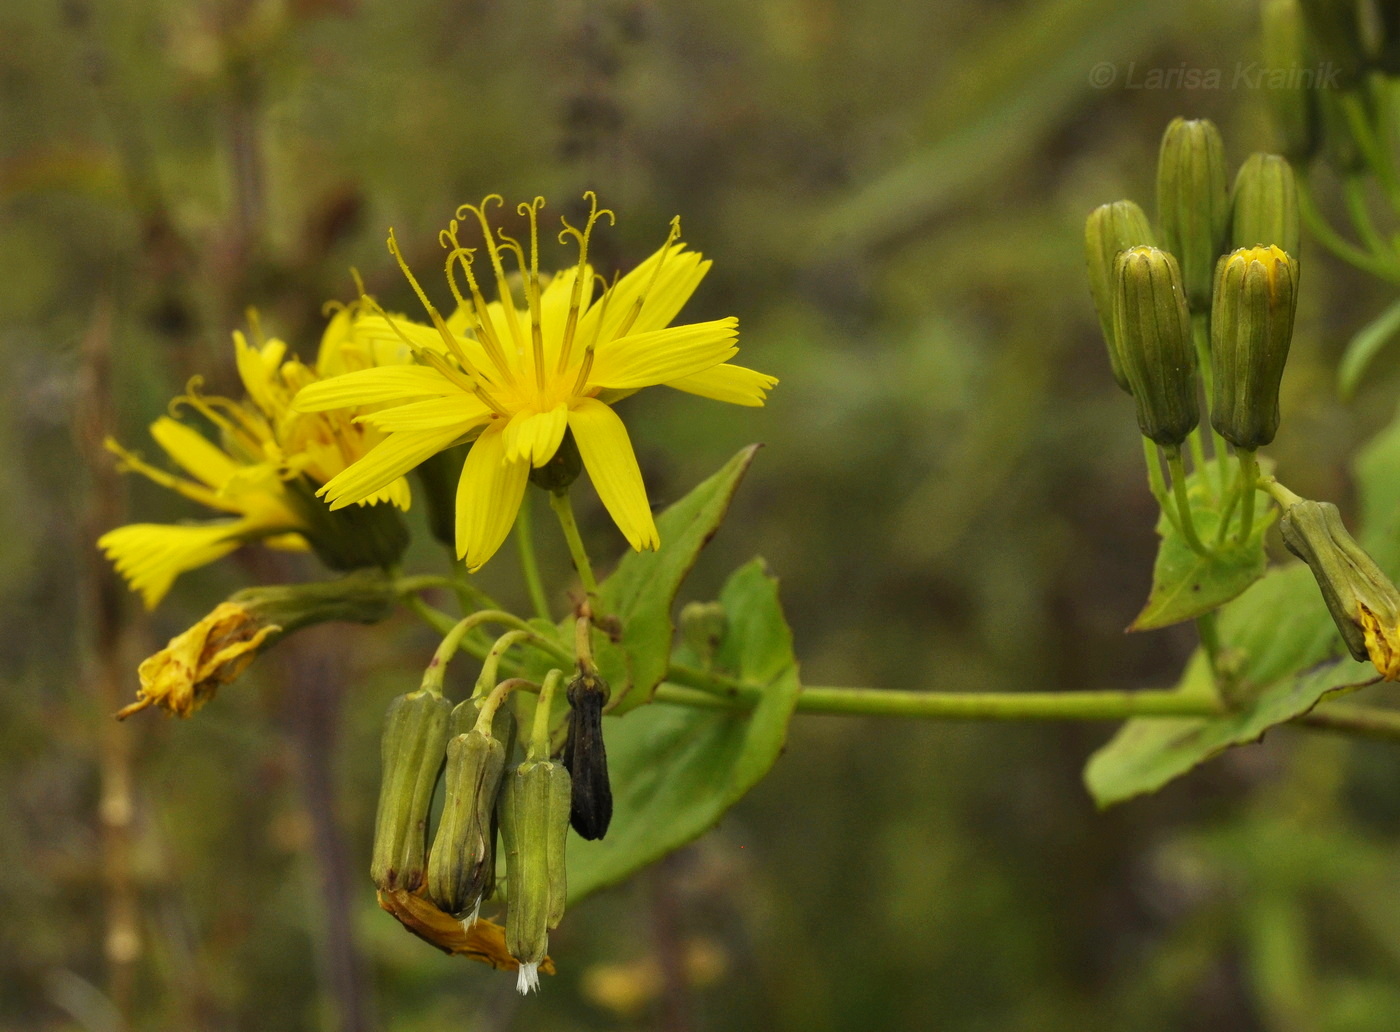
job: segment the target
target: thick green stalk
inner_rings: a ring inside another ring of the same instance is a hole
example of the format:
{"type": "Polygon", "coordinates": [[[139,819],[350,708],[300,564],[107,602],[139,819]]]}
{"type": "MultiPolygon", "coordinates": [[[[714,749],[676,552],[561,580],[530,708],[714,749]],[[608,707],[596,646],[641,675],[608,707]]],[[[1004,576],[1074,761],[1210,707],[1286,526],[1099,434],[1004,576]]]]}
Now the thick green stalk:
{"type": "Polygon", "coordinates": [[[1189,547],[1198,554],[1204,556],[1209,554],[1196,532],[1187,491],[1186,476],[1178,447],[1166,451],[1168,465],[1172,480],[1172,489],[1175,497],[1182,533],[1189,547]]]}
{"type": "MultiPolygon", "coordinates": [[[[809,687],[802,690],[795,707],[800,712],[924,719],[1008,720],[1121,720],[1141,716],[1213,716],[1225,711],[1216,701],[1171,691],[1126,691],[953,693],[835,687],[809,687]]],[[[753,708],[762,690],[748,686],[739,694],[730,694],[724,686],[717,693],[665,683],[657,688],[655,702],[706,708],[753,708]]]]}
{"type": "Polygon", "coordinates": [[[550,504],[557,517],[566,540],[574,564],[586,591],[590,596],[597,594],[597,583],[574,517],[568,492],[550,492],[550,504]]]}

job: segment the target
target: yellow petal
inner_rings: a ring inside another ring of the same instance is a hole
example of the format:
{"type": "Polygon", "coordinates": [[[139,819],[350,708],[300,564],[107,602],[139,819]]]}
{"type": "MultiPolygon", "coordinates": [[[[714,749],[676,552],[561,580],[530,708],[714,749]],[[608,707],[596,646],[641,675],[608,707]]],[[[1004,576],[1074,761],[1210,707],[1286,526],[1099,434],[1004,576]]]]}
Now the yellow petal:
{"type": "Polygon", "coordinates": [[[711,265],[697,253],[687,251],[684,244],[677,243],[660,248],[615,284],[610,291],[606,313],[601,304],[593,306],[584,322],[583,341],[592,340],[597,320],[605,314],[598,339],[605,342],[614,338],[630,315],[638,299],[644,299],[642,306],[628,328],[629,333],[659,329],[669,324],[694,291],[711,265]],[[659,275],[655,267],[664,259],[659,275]]]}
{"type": "Polygon", "coordinates": [[[586,399],[574,405],[567,418],[585,467],[602,502],[634,550],[656,549],[660,543],[639,468],[625,428],[620,418],[607,406],[593,399],[586,399]]]}
{"type": "Polygon", "coordinates": [[[240,466],[223,451],[194,429],[170,417],[160,417],[150,427],[151,436],[178,466],[210,487],[218,489],[237,473],[240,466]]]}
{"type": "Polygon", "coordinates": [[[474,396],[458,393],[451,396],[421,400],[361,415],[355,420],[385,432],[419,431],[458,426],[464,431],[488,419],[491,412],[474,396]]]}
{"type": "Polygon", "coordinates": [[[506,460],[512,462],[527,462],[536,467],[544,466],[557,451],[567,428],[567,405],[561,404],[547,412],[541,413],[520,414],[511,419],[504,432],[504,447],[506,460]]]}
{"type": "Polygon", "coordinates": [[[449,447],[463,431],[456,426],[443,429],[409,431],[391,434],[359,460],[338,474],[318,490],[317,494],[326,498],[332,510],[339,509],[369,497],[410,471],[432,455],[449,447]]]}
{"type": "Polygon", "coordinates": [[[505,457],[503,428],[493,425],[483,432],[473,445],[463,466],[456,499],[456,540],[458,555],[465,560],[469,570],[477,570],[497,551],[512,527],[522,499],[530,468],[529,462],[509,462],[505,457]]]}
{"type": "Polygon", "coordinates": [[[373,494],[361,500],[358,504],[362,506],[372,506],[383,502],[387,502],[402,510],[407,511],[411,504],[411,490],[406,478],[400,477],[388,486],[373,494]]]}
{"type": "Polygon", "coordinates": [[[766,398],[766,392],[778,383],[778,378],[744,367],[725,363],[686,377],[666,382],[666,386],[708,398],[733,404],[754,407],[762,407],[766,398]]]}
{"type": "Polygon", "coordinates": [[[591,386],[616,389],[639,388],[667,382],[697,373],[719,364],[736,354],[737,320],[731,317],[723,320],[685,325],[629,335],[599,346],[588,381],[591,386]]]}
{"type": "Polygon", "coordinates": [[[286,344],[279,340],[271,340],[260,348],[250,345],[242,333],[235,331],[234,336],[236,367],[249,397],[267,416],[276,416],[278,407],[277,403],[275,378],[287,349],[286,344]]]}
{"type": "Polygon", "coordinates": [[[462,395],[463,391],[435,370],[425,366],[395,365],[359,370],[311,384],[301,390],[293,400],[292,407],[303,412],[322,411],[361,405],[411,401],[418,398],[462,395]]]}
{"type": "Polygon", "coordinates": [[[237,549],[244,541],[250,528],[249,521],[238,520],[196,525],[132,524],[117,528],[103,535],[97,543],[132,589],[141,594],[146,608],[153,609],[169,590],[178,575],[215,561],[237,549]]]}

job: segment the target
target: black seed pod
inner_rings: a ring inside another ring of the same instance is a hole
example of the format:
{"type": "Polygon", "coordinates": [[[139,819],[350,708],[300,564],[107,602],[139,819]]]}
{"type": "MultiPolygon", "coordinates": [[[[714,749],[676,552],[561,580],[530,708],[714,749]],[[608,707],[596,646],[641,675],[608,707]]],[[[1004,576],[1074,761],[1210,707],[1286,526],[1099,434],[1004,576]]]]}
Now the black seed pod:
{"type": "Polygon", "coordinates": [[[609,696],[607,684],[599,677],[581,675],[568,684],[567,695],[571,707],[563,761],[571,776],[571,824],[583,839],[598,840],[605,835],[611,821],[613,805],[602,726],[602,713],[609,696]]]}

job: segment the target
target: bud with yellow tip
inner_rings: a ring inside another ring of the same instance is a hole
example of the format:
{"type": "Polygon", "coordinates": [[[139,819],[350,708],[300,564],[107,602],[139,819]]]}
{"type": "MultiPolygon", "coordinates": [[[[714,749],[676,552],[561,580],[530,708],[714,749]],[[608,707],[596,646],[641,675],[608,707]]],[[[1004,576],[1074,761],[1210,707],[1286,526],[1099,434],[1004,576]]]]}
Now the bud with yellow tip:
{"type": "Polygon", "coordinates": [[[1154,247],[1136,247],[1120,254],[1115,263],[1115,333],[1120,345],[1124,372],[1136,404],[1141,434],[1164,447],[1178,447],[1199,423],[1195,353],[1179,268],[1173,255],[1154,247]]]}
{"type": "Polygon", "coordinates": [[[1235,447],[1252,451],[1273,441],[1279,422],[1279,388],[1291,341],[1298,286],[1298,264],[1278,246],[1239,248],[1219,262],[1211,322],[1211,350],[1214,373],[1212,425],[1221,436],[1235,447]]]}
{"type": "Polygon", "coordinates": [[[1326,605],[1351,655],[1359,661],[1371,660],[1386,681],[1400,680],[1400,592],[1347,531],[1334,504],[1303,500],[1289,506],[1279,525],[1287,548],[1310,566],[1326,605]]]}
{"type": "Polygon", "coordinates": [[[1107,347],[1114,379],[1123,390],[1132,393],[1122,366],[1121,353],[1114,330],[1114,263],[1118,254],[1133,247],[1156,244],[1147,216],[1136,203],[1130,200],[1121,200],[1097,207],[1088,217],[1085,228],[1085,247],[1090,290],[1107,347]]]}

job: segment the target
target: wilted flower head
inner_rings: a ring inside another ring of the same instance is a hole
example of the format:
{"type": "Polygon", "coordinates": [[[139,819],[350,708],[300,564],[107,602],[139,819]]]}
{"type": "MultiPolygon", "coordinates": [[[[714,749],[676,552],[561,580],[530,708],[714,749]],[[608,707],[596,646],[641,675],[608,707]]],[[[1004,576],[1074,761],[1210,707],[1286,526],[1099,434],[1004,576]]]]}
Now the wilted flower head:
{"type": "Polygon", "coordinates": [[[633,549],[654,549],[660,542],[630,439],[610,404],[645,386],[663,385],[734,404],[760,406],[775,378],[727,362],[736,352],[736,319],[669,326],[712,264],[680,243],[677,220],[662,247],[631,272],[600,289],[587,255],[592,231],[601,218],[613,219],[590,192],[591,210],[581,230],[566,223],[560,239],[574,239],[579,251],[575,267],[548,276],[540,272],[537,217],[544,199],[518,206],[530,226],[529,249],[490,225],[485,210],[497,197],[458,209],[458,218],[474,217],[483,234],[490,271],[479,270],[475,250],[459,244],[457,218],[442,233],[448,283],[458,306],[449,318],[442,318],[408,268],[391,233],[388,244],[425,307],[432,326],[385,318],[421,364],[415,367],[383,367],[348,373],[304,388],[294,402],[301,410],[318,412],[351,406],[379,406],[358,418],[389,436],[369,454],[321,489],[334,510],[370,496],[433,455],[463,440],[475,440],[461,473],[456,504],[456,548],[472,570],[482,566],[499,547],[513,524],[531,470],[548,464],[570,432],[600,498],[633,549]],[[524,286],[517,298],[505,268],[505,257],[514,256],[524,286]],[[495,280],[497,299],[488,303],[481,288],[486,274],[495,280]]]}
{"type": "Polygon", "coordinates": [[[194,626],[171,640],[166,647],[143,661],[138,668],[140,683],[137,701],[118,711],[119,720],[155,704],[177,716],[188,717],[212,697],[219,687],[236,679],[258,654],[282,628],[268,622],[249,607],[232,601],[222,603],[194,626]]]}

